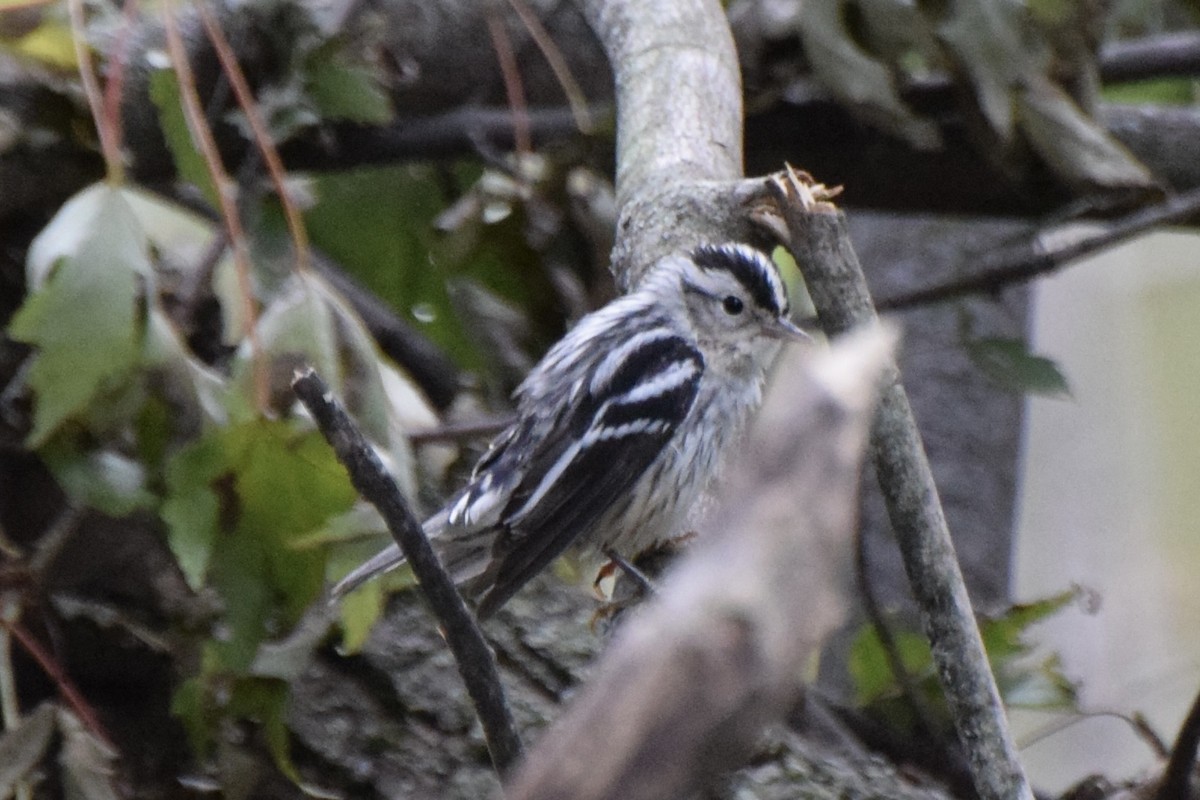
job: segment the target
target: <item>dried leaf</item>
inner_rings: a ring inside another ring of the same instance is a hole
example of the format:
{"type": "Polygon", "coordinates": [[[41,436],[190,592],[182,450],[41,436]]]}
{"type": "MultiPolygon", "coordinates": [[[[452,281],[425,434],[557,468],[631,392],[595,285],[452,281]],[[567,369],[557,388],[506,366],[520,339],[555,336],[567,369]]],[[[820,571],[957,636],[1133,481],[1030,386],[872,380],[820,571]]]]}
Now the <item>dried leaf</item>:
{"type": "Polygon", "coordinates": [[[1046,80],[1038,80],[1017,94],[1018,112],[1021,129],[1034,148],[1052,170],[1070,184],[1083,190],[1131,188],[1149,190],[1158,187],[1154,177],[1132,154],[1093,119],[1084,113],[1062,89],[1046,80]]]}
{"type": "Polygon", "coordinates": [[[11,797],[16,784],[26,777],[44,756],[55,726],[55,704],[45,701],[31,713],[22,718],[17,726],[0,736],[0,797],[11,797]]]}
{"type": "Polygon", "coordinates": [[[940,138],[935,123],[917,117],[900,98],[893,73],[884,62],[877,60],[858,46],[844,26],[840,2],[805,3],[800,20],[800,30],[806,53],[818,78],[838,99],[849,104],[869,120],[902,138],[918,149],[931,149],[939,146],[940,138]]]}

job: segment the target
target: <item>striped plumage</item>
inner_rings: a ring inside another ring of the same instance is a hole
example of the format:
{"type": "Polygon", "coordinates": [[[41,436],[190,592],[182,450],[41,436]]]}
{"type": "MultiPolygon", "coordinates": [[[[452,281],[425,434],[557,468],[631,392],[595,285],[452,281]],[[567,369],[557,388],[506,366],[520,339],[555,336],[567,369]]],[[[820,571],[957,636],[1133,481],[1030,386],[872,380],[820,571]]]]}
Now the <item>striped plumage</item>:
{"type": "MultiPolygon", "coordinates": [[[[765,373],[783,338],[805,336],[787,320],[787,294],[775,266],[765,255],[744,245],[702,246],[688,254],[668,256],[652,267],[636,290],[587,316],[547,353],[516,391],[518,419],[495,439],[465,487],[424,525],[447,569],[468,595],[479,599],[478,614],[487,617],[556,557],[573,545],[601,552],[613,550],[631,559],[652,545],[683,533],[686,521],[707,490],[726,451],[760,401],[765,373]]],[[[336,597],[403,561],[394,544],[352,572],[333,589],[336,597]]]]}

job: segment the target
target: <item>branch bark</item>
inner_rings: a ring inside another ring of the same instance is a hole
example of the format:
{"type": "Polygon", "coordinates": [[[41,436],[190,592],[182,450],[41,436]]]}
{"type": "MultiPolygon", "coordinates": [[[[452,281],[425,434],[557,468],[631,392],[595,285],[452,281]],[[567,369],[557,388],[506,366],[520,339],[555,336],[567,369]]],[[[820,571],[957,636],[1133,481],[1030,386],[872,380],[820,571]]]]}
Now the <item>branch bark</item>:
{"type": "Polygon", "coordinates": [[[611,266],[619,288],[626,289],[635,284],[648,266],[666,254],[706,242],[733,240],[761,242],[764,235],[750,223],[745,207],[764,193],[762,182],[743,182],[742,92],[739,66],[730,29],[720,5],[712,0],[678,3],[659,3],[642,0],[583,0],[582,7],[614,70],[617,105],[617,198],[619,218],[611,266]],[[677,80],[680,73],[690,76],[686,81],[677,80]]]}

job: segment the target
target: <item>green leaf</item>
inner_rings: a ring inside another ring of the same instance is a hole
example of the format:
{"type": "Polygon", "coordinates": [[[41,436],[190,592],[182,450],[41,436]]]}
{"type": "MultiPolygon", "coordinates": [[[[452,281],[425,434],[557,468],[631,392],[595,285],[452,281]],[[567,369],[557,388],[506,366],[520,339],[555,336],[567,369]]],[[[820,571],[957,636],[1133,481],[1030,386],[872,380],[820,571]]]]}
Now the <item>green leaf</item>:
{"type": "Polygon", "coordinates": [[[81,192],[66,203],[31,245],[28,258],[29,296],[12,321],[9,334],[38,348],[27,378],[36,396],[34,426],[29,438],[30,446],[39,446],[69,418],[85,409],[108,386],[125,380],[139,355],[145,319],[139,312],[142,286],[153,277],[145,235],[120,189],[99,183],[81,192]]]}
{"type": "Polygon", "coordinates": [[[469,335],[457,319],[446,288],[446,276],[432,260],[430,250],[434,243],[431,222],[441,209],[441,192],[431,171],[420,167],[389,167],[318,176],[314,183],[319,203],[304,216],[314,246],[318,246],[372,290],[465,366],[479,366],[479,357],[469,335]],[[413,313],[415,308],[421,310],[420,317],[413,313]]]}
{"type": "Polygon", "coordinates": [[[375,74],[365,68],[338,63],[335,57],[314,59],[308,68],[309,91],[322,116],[328,120],[347,120],[364,124],[385,124],[393,118],[394,112],[389,98],[380,85],[375,74]]]}
{"type": "MultiPolygon", "coordinates": [[[[864,625],[853,640],[848,661],[848,670],[854,683],[857,702],[861,705],[869,705],[887,696],[896,694],[898,690],[888,657],[874,625],[864,625]]],[[[910,674],[917,677],[932,674],[932,659],[928,644],[923,635],[909,630],[897,629],[893,633],[902,663],[910,674]]]]}
{"type": "Polygon", "coordinates": [[[189,585],[197,591],[204,587],[222,508],[231,506],[233,502],[228,490],[228,482],[217,479],[229,470],[224,439],[220,431],[213,431],[181,450],[168,462],[166,470],[167,495],[160,512],[168,530],[168,543],[189,585]]]}
{"type": "Polygon", "coordinates": [[[343,598],[339,605],[340,622],[343,633],[341,651],[348,654],[358,653],[366,642],[370,632],[384,610],[385,588],[382,581],[373,580],[343,598]]]}
{"type": "Polygon", "coordinates": [[[1015,604],[999,617],[981,620],[980,629],[1001,693],[1008,705],[1030,708],[1068,710],[1076,708],[1078,699],[1077,687],[1062,673],[1060,657],[1054,652],[1039,660],[1034,657],[1034,647],[1026,640],[1030,627],[1058,613],[1078,598],[1080,590],[1073,589],[1027,604],[1015,604]]]}
{"type": "Polygon", "coordinates": [[[324,588],[325,554],[320,550],[293,548],[291,542],[348,509],[356,496],[345,473],[320,435],[314,431],[296,432],[289,423],[254,420],[210,433],[177,455],[168,466],[169,495],[162,512],[170,527],[170,545],[193,586],[209,581],[224,599],[226,635],[212,645],[217,667],[239,671],[248,670],[262,641],[272,632],[290,627],[324,588]]]}
{"type": "Polygon", "coordinates": [[[240,718],[253,720],[262,726],[263,734],[276,766],[293,782],[299,783],[302,779],[291,758],[289,737],[286,721],[288,686],[285,681],[263,678],[250,678],[237,680],[227,711],[240,718]]]}
{"type": "Polygon", "coordinates": [[[203,678],[193,677],[183,681],[174,693],[171,702],[171,713],[181,721],[187,734],[192,751],[202,757],[206,754],[211,744],[214,717],[203,678]]]}
{"type": "Polygon", "coordinates": [[[1047,619],[1062,610],[1077,599],[1080,593],[1078,589],[1072,589],[1049,597],[1025,604],[1016,604],[1010,607],[1000,617],[984,619],[981,623],[981,634],[987,651],[995,657],[1005,658],[1026,653],[1030,647],[1024,641],[1025,634],[1030,626],[1047,619]]]}
{"type": "Polygon", "coordinates": [[[968,340],[964,343],[969,358],[988,378],[1006,390],[1055,398],[1069,398],[1071,394],[1066,378],[1052,360],[1031,353],[1021,339],[983,337],[968,340]]]}
{"type": "Polygon", "coordinates": [[[182,103],[177,76],[173,69],[154,69],[149,78],[149,94],[158,112],[158,120],[178,174],[181,178],[197,187],[213,207],[219,206],[219,197],[209,169],[192,135],[182,103]]]}
{"type": "MultiPolygon", "coordinates": [[[[1079,591],[1074,589],[1032,603],[1013,605],[1001,616],[979,620],[980,631],[990,663],[1005,703],[1027,707],[1073,709],[1077,700],[1076,686],[1063,675],[1056,653],[1037,659],[1027,637],[1030,627],[1059,612],[1078,597],[1079,591]]],[[[856,634],[851,644],[847,667],[853,682],[857,704],[903,728],[909,720],[907,707],[885,651],[873,625],[866,624],[856,634]]],[[[891,620],[890,625],[901,660],[920,693],[929,700],[931,708],[945,710],[927,642],[924,636],[891,620]]]]}

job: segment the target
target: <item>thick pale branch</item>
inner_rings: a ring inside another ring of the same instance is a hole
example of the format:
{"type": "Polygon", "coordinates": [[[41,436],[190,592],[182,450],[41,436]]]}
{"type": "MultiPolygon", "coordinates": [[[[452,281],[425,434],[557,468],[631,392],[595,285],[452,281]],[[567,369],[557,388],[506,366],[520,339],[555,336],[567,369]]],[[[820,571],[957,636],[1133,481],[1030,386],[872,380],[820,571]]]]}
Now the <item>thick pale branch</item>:
{"type": "Polygon", "coordinates": [[[619,286],[627,288],[635,283],[648,265],[669,252],[692,247],[699,242],[754,238],[738,199],[735,182],[743,175],[742,92],[739,66],[729,25],[716,0],[670,3],[649,0],[586,0],[580,5],[612,64],[616,86],[617,128],[616,176],[619,220],[612,267],[619,286]]]}

